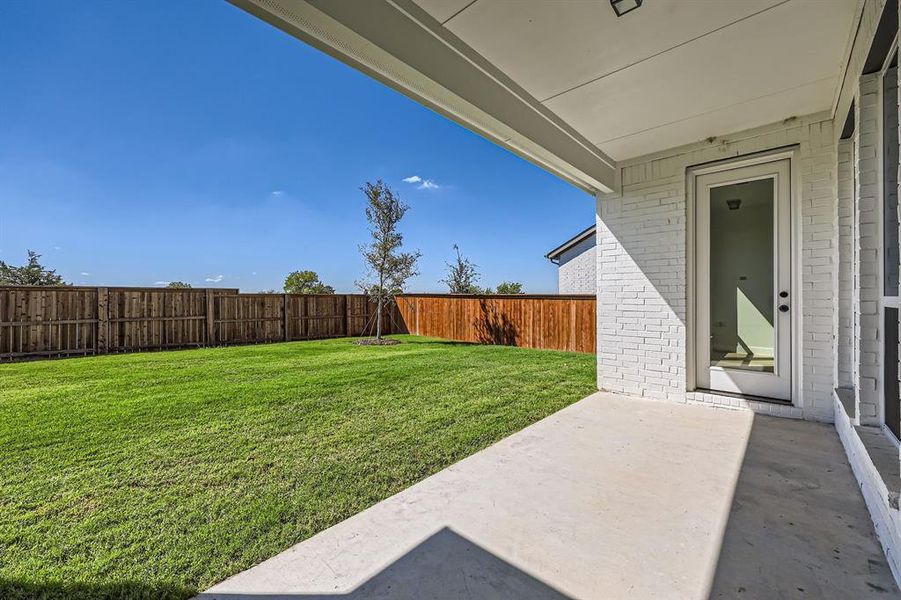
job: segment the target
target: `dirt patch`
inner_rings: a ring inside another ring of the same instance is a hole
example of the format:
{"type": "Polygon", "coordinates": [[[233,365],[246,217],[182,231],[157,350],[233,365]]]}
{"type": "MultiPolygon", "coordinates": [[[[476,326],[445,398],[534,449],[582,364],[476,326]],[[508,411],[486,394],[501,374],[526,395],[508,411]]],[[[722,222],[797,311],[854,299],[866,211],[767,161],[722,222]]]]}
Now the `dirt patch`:
{"type": "Polygon", "coordinates": [[[364,338],[366,339],[361,339],[354,342],[356,345],[369,346],[383,346],[396,345],[400,343],[398,340],[384,338],[380,340],[373,338],[364,338]]]}

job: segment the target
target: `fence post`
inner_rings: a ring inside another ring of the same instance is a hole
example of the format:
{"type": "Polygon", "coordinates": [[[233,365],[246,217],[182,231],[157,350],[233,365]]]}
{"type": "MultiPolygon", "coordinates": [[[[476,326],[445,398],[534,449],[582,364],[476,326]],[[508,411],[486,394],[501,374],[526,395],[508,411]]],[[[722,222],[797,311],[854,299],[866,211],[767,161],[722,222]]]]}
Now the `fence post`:
{"type": "Polygon", "coordinates": [[[104,354],[108,352],[109,336],[109,301],[108,288],[101,287],[97,289],[97,326],[96,341],[98,354],[104,354]]]}
{"type": "Polygon", "coordinates": [[[344,337],[350,337],[350,296],[346,294],[344,296],[344,337]]]}
{"type": "Polygon", "coordinates": [[[284,341],[289,341],[288,316],[288,302],[287,300],[288,296],[285,292],[282,299],[283,327],[284,341]]]}
{"type": "Polygon", "coordinates": [[[207,346],[213,346],[215,342],[215,330],[214,297],[210,289],[206,289],[206,324],[207,334],[206,338],[207,346]]]}

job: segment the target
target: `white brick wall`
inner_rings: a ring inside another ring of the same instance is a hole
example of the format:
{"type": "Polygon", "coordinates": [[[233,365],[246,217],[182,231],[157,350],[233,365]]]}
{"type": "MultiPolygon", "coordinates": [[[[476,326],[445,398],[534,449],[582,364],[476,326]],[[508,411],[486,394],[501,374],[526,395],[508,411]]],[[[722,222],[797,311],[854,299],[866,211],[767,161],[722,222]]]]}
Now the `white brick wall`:
{"type": "Polygon", "coordinates": [[[595,236],[591,236],[560,255],[558,269],[558,294],[596,294],[596,245],[595,236]]]}
{"type": "Polygon", "coordinates": [[[598,205],[598,374],[600,387],[611,391],[658,398],[683,399],[685,388],[685,317],[686,295],[685,270],[685,207],[683,194],[676,179],[671,178],[646,185],[630,183],[622,195],[601,200],[598,205]]]}
{"type": "MultiPolygon", "coordinates": [[[[603,390],[687,402],[686,172],[690,166],[797,144],[796,168],[800,179],[801,232],[800,299],[795,298],[795,307],[802,311],[801,368],[802,397],[795,400],[803,418],[832,421],[832,395],[835,345],[833,331],[836,296],[834,282],[837,149],[834,144],[833,121],[822,114],[763,127],[629,161],[621,165],[622,192],[598,197],[598,385],[603,390]]],[[[704,394],[692,396],[692,401],[703,401],[704,394]]]]}
{"type": "Polygon", "coordinates": [[[836,382],[839,387],[852,387],[855,381],[854,328],[853,302],[855,251],[855,208],[854,197],[855,193],[854,172],[856,160],[854,156],[854,141],[850,139],[838,141],[838,202],[837,206],[838,264],[837,278],[838,282],[839,298],[836,314],[837,344],[836,382]]]}
{"type": "Polygon", "coordinates": [[[858,284],[856,303],[854,308],[858,331],[856,336],[858,404],[858,415],[860,424],[879,424],[877,385],[880,367],[879,356],[878,324],[880,291],[879,272],[879,248],[881,237],[879,222],[879,139],[878,130],[880,106],[879,99],[879,80],[877,74],[861,77],[858,97],[855,106],[857,127],[855,133],[855,143],[857,150],[856,181],[857,193],[857,207],[855,215],[858,233],[857,249],[858,259],[858,284]]]}
{"type": "Polygon", "coordinates": [[[834,400],[835,426],[873,521],[876,533],[896,580],[901,579],[901,513],[890,505],[890,492],[897,493],[897,490],[889,490],[873,462],[837,395],[834,400]]]}

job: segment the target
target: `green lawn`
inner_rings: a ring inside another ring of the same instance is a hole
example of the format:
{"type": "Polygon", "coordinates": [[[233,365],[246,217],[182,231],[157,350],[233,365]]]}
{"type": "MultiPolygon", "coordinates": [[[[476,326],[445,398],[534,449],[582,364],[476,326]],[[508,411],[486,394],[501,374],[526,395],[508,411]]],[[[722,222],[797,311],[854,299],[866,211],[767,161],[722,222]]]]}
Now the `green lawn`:
{"type": "Polygon", "coordinates": [[[0,598],[186,598],[212,584],[253,565],[403,489],[446,466],[570,404],[596,389],[593,355],[461,344],[399,335],[402,345],[361,348],[348,339],[96,357],[0,365],[0,598]]]}

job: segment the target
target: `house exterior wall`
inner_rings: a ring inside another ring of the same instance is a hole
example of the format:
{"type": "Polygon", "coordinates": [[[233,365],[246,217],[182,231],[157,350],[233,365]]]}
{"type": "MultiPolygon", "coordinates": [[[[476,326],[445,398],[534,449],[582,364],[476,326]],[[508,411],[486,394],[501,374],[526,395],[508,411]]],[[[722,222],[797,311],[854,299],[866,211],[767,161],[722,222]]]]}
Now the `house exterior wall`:
{"type": "Polygon", "coordinates": [[[596,237],[592,235],[560,255],[558,265],[558,294],[596,294],[596,237]]]}
{"type": "Polygon", "coordinates": [[[901,583],[901,518],[898,509],[897,466],[890,463],[899,454],[896,445],[883,433],[880,380],[882,376],[881,328],[882,274],[881,270],[883,175],[898,165],[882,165],[882,83],[880,73],[860,75],[885,3],[881,0],[873,0],[863,3],[861,19],[838,105],[837,116],[844,115],[853,100],[855,111],[855,133],[849,146],[846,140],[839,140],[839,201],[837,214],[839,251],[838,279],[840,300],[836,334],[839,344],[836,384],[844,387],[848,372],[843,366],[850,357],[853,394],[850,402],[841,402],[837,391],[834,405],[836,428],[873,520],[875,529],[897,582],[901,583]],[[850,289],[852,352],[849,357],[844,351],[848,323],[842,317],[849,274],[850,289]],[[854,179],[846,183],[844,154],[849,153],[854,179]],[[847,241],[851,243],[850,265],[845,261],[847,241]],[[855,194],[846,199],[845,186],[849,182],[855,194]],[[848,207],[852,216],[850,232],[846,226],[848,207]]]}
{"type": "Polygon", "coordinates": [[[855,314],[858,329],[856,339],[857,367],[858,371],[856,384],[858,401],[857,416],[860,424],[877,424],[879,415],[878,400],[878,381],[880,369],[879,328],[880,273],[879,254],[881,235],[879,210],[881,202],[879,114],[881,110],[878,75],[868,75],[861,78],[855,108],[857,126],[854,139],[858,152],[856,168],[856,189],[857,203],[855,217],[858,234],[857,246],[858,258],[858,284],[855,314]]]}
{"type": "Polygon", "coordinates": [[[621,164],[621,192],[598,195],[597,210],[598,344],[598,387],[609,391],[681,402],[718,403],[711,394],[689,393],[688,267],[687,191],[688,169],[693,166],[788,147],[797,148],[793,168],[797,176],[797,187],[799,264],[795,265],[799,281],[792,309],[800,311],[800,339],[796,340],[801,369],[793,374],[801,383],[794,407],[760,403],[761,410],[822,421],[832,421],[835,359],[835,342],[833,334],[837,296],[834,263],[836,259],[837,151],[831,115],[811,115],[631,160],[621,164]]]}
{"type": "Polygon", "coordinates": [[[838,246],[838,309],[836,313],[837,347],[836,382],[839,387],[853,388],[856,380],[854,337],[856,318],[854,314],[854,290],[855,286],[854,265],[856,261],[855,188],[855,179],[854,174],[856,162],[854,155],[854,139],[843,139],[838,142],[838,204],[837,208],[838,246]]]}

